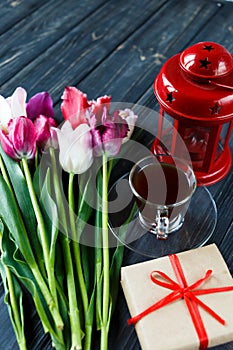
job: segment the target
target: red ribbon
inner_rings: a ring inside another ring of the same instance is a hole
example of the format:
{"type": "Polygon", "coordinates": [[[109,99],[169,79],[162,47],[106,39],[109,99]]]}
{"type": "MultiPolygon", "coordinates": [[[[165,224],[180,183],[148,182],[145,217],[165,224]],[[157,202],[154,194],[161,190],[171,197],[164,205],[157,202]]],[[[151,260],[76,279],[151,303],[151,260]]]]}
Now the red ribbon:
{"type": "Polygon", "coordinates": [[[224,326],[225,321],[207,305],[197,298],[197,295],[201,295],[229,291],[233,291],[233,286],[222,287],[218,288],[200,289],[196,289],[206,282],[210,277],[212,273],[212,270],[208,270],[204,276],[189,286],[186,280],[181,264],[177,255],[168,255],[177,279],[177,282],[173,280],[166,274],[157,270],[152,271],[150,275],[152,282],[160,286],[172,290],[172,292],[136,316],[129,319],[127,324],[136,324],[140,319],[154,311],[178,299],[184,299],[185,302],[188,309],[197,334],[200,342],[200,350],[206,349],[208,346],[208,336],[200,314],[199,307],[201,307],[220,323],[224,326]],[[159,275],[160,279],[156,278],[155,274],[159,275]]]}

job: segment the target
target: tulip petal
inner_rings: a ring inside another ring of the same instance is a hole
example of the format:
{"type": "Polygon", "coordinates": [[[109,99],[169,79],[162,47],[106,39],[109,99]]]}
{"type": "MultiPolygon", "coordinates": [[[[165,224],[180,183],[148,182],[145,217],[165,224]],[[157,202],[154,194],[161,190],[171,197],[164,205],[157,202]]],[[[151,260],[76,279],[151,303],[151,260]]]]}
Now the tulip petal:
{"type": "Polygon", "coordinates": [[[119,153],[122,142],[122,138],[116,138],[108,141],[103,142],[104,152],[108,157],[112,156],[116,156],[119,153]]]}
{"type": "Polygon", "coordinates": [[[18,87],[14,92],[12,96],[11,96],[9,100],[10,100],[12,116],[12,118],[16,118],[20,116],[24,116],[25,117],[27,116],[26,111],[26,102],[27,94],[26,90],[21,87],[18,87]]]}
{"type": "Polygon", "coordinates": [[[69,146],[69,141],[68,137],[65,136],[61,131],[62,130],[56,129],[58,141],[59,147],[59,159],[60,163],[64,170],[68,171],[69,172],[67,169],[67,166],[65,165],[65,161],[67,154],[67,150],[69,146]]]}
{"type": "Polygon", "coordinates": [[[11,110],[10,106],[6,99],[2,96],[0,94],[0,128],[4,129],[8,129],[7,128],[8,123],[12,117],[11,110]]]}
{"type": "Polygon", "coordinates": [[[4,151],[7,155],[13,159],[18,159],[18,157],[13,145],[7,134],[6,135],[5,131],[0,129],[0,139],[2,147],[4,151]]]}
{"type": "Polygon", "coordinates": [[[30,159],[34,157],[36,149],[36,130],[33,123],[30,119],[23,117],[17,117],[19,118],[12,119],[9,124],[8,128],[9,132],[9,137],[19,157],[25,157],[28,159],[30,159]]]}
{"type": "Polygon", "coordinates": [[[51,131],[51,127],[55,127],[56,125],[56,121],[52,118],[48,118],[42,115],[40,115],[35,119],[34,124],[34,126],[36,130],[36,136],[37,134],[36,140],[37,144],[40,148],[44,148],[47,142],[48,142],[52,135],[51,131]]]}
{"type": "Polygon", "coordinates": [[[66,121],[62,126],[61,130],[56,129],[58,138],[59,148],[60,146],[59,160],[64,170],[70,173],[71,172],[78,174],[85,172],[91,165],[93,161],[92,140],[90,128],[86,123],[80,124],[77,128],[73,130],[69,121],[66,121]]]}
{"type": "Polygon", "coordinates": [[[95,118],[91,118],[90,120],[92,128],[93,141],[94,153],[97,156],[101,156],[104,152],[108,156],[116,156],[120,149],[122,143],[122,139],[127,135],[128,127],[126,121],[122,119],[119,115],[118,111],[114,112],[113,117],[109,114],[107,109],[105,105],[102,111],[102,124],[98,125],[95,122],[95,118]]]}
{"type": "Polygon", "coordinates": [[[88,102],[91,104],[91,108],[92,112],[96,116],[97,120],[101,120],[103,112],[104,106],[107,110],[108,113],[110,110],[110,106],[111,98],[113,97],[106,95],[103,96],[98,98],[97,99],[96,101],[94,100],[88,102]]]}
{"type": "Polygon", "coordinates": [[[73,128],[75,128],[81,124],[86,123],[87,123],[86,116],[85,118],[86,113],[86,109],[90,107],[90,105],[87,99],[87,95],[82,92],[75,87],[71,86],[67,86],[64,91],[62,97],[63,101],[61,105],[61,109],[63,116],[65,120],[69,120],[71,123],[73,128]]]}
{"type": "Polygon", "coordinates": [[[71,148],[70,153],[70,158],[72,162],[72,168],[74,173],[79,174],[83,173],[87,170],[88,170],[91,165],[92,165],[93,159],[93,154],[91,148],[87,149],[81,145],[79,145],[76,147],[71,148]],[[77,156],[78,153],[78,158],[77,156]]]}
{"type": "Polygon", "coordinates": [[[72,171],[77,174],[80,174],[86,171],[91,165],[93,161],[92,141],[92,137],[90,131],[90,127],[86,124],[81,124],[72,132],[70,140],[71,142],[67,151],[72,162],[73,169],[72,171]]]}
{"type": "Polygon", "coordinates": [[[48,92],[40,92],[35,95],[29,99],[29,100],[26,107],[28,119],[29,118],[33,120],[38,116],[43,115],[49,118],[54,118],[53,102],[51,97],[48,92]]]}
{"type": "Polygon", "coordinates": [[[119,110],[119,114],[121,118],[122,118],[127,121],[128,127],[128,132],[126,136],[124,137],[123,142],[123,143],[127,142],[130,138],[133,132],[138,116],[134,114],[134,113],[131,109],[127,108],[123,110],[119,110]]]}

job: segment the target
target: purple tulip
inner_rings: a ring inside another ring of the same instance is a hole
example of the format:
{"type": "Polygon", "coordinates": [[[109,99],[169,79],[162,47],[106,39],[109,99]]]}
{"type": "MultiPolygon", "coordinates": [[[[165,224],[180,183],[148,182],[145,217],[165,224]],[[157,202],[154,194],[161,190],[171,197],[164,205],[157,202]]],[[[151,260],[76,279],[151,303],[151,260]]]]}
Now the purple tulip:
{"type": "Polygon", "coordinates": [[[42,93],[38,93],[31,98],[28,102],[26,108],[27,113],[27,117],[33,120],[40,115],[43,115],[49,118],[53,118],[54,116],[53,103],[52,99],[48,93],[46,92],[40,92],[42,93]]]}
{"type": "Polygon", "coordinates": [[[8,156],[16,160],[19,160],[23,158],[30,159],[34,158],[36,150],[36,130],[33,123],[30,119],[21,116],[14,119],[11,119],[8,125],[8,133],[0,129],[0,139],[3,149],[8,156]]]}
{"type": "Polygon", "coordinates": [[[36,139],[37,145],[40,149],[44,149],[47,146],[52,146],[56,149],[57,141],[57,135],[55,131],[54,132],[53,127],[56,127],[57,125],[56,121],[52,118],[48,118],[43,115],[39,115],[34,121],[34,125],[36,130],[36,139]]]}
{"type": "Polygon", "coordinates": [[[100,156],[104,154],[108,156],[115,156],[119,153],[123,138],[127,136],[128,130],[128,126],[125,120],[121,118],[118,111],[114,112],[113,116],[108,114],[108,109],[104,106],[103,110],[101,123],[98,126],[97,121],[95,114],[94,116],[93,114],[90,120],[92,136],[93,148],[95,156],[100,156]]]}

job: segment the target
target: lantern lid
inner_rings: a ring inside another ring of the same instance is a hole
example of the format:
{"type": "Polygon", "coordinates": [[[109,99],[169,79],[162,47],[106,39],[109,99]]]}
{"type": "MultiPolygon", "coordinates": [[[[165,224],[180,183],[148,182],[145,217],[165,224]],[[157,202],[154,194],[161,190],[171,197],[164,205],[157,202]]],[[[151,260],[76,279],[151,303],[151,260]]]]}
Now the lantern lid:
{"type": "Polygon", "coordinates": [[[226,122],[233,120],[233,56],[222,46],[213,42],[200,42],[173,56],[166,61],[154,81],[154,92],[160,104],[167,113],[177,119],[185,119],[199,122],[202,121],[207,126],[226,122]]]}
{"type": "Polygon", "coordinates": [[[233,62],[232,55],[228,51],[228,50],[221,45],[213,42],[199,42],[188,48],[181,53],[180,58],[180,65],[183,70],[195,78],[216,78],[224,76],[230,73],[233,68],[233,62]]]}

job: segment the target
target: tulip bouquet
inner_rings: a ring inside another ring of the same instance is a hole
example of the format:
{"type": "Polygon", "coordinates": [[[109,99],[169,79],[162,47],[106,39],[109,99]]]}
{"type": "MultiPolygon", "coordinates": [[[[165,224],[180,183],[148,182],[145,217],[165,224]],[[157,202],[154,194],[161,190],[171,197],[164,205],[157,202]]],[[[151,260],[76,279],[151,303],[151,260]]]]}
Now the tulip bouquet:
{"type": "Polygon", "coordinates": [[[62,125],[58,127],[54,114],[52,99],[47,92],[38,93],[27,101],[27,92],[19,86],[10,98],[0,97],[0,193],[0,270],[5,289],[5,298],[20,350],[27,349],[24,327],[23,293],[30,293],[45,332],[49,332],[55,349],[91,349],[93,328],[100,332],[100,350],[107,350],[110,322],[115,300],[123,251],[123,246],[116,246],[113,250],[109,248],[108,215],[108,196],[110,176],[114,164],[113,159],[119,152],[122,145],[130,136],[137,117],[131,109],[117,110],[111,112],[111,97],[105,96],[89,101],[86,95],[74,87],[66,87],[62,96],[61,110],[64,118],[62,125]],[[86,237],[91,237],[92,243],[84,244],[86,237]]]}

